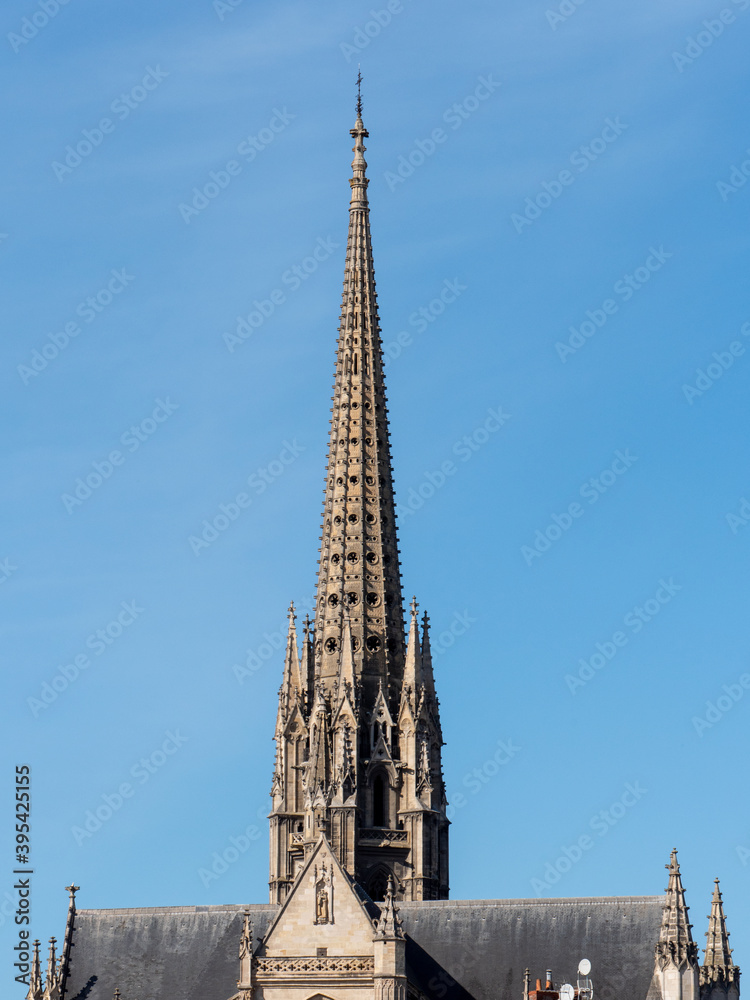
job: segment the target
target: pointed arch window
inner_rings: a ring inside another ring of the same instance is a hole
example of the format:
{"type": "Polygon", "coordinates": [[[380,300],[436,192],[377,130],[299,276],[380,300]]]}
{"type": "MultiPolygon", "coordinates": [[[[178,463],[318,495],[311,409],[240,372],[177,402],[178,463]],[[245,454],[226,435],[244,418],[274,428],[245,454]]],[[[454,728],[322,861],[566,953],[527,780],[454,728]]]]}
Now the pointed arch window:
{"type": "Polygon", "coordinates": [[[373,827],[388,827],[388,820],[387,783],[383,773],[378,773],[373,780],[373,827]]]}
{"type": "Polygon", "coordinates": [[[385,899],[388,881],[389,871],[383,868],[379,868],[369,877],[367,888],[370,898],[376,901],[381,901],[385,899]]]}

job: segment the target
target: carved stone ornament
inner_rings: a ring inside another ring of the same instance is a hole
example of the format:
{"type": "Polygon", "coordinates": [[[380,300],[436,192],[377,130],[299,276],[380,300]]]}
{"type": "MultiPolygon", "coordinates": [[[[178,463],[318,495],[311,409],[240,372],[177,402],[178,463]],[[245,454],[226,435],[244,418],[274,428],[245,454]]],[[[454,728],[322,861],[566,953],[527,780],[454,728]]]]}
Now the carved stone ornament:
{"type": "Polygon", "coordinates": [[[315,910],[314,924],[334,924],[333,897],[333,874],[332,869],[327,867],[324,861],[320,869],[315,865],[315,892],[314,896],[315,910]]]}

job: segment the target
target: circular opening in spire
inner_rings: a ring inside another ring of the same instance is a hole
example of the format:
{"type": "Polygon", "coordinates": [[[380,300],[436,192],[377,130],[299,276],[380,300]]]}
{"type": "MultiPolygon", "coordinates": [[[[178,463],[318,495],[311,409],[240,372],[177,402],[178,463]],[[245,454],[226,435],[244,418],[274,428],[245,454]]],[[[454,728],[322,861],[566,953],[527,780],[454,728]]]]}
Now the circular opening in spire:
{"type": "Polygon", "coordinates": [[[373,564],[377,563],[378,557],[375,552],[368,552],[366,559],[367,558],[368,563],[373,564]]]}
{"type": "Polygon", "coordinates": [[[325,647],[326,651],[330,654],[335,652],[338,647],[338,643],[336,637],[329,637],[325,643],[325,647]]]}
{"type": "Polygon", "coordinates": [[[381,639],[377,636],[373,635],[368,637],[367,642],[367,648],[372,652],[379,650],[381,646],[381,639]]]}
{"type": "Polygon", "coordinates": [[[334,565],[338,565],[340,561],[340,556],[337,552],[331,556],[331,561],[334,565]]]}
{"type": "Polygon", "coordinates": [[[347,594],[347,598],[349,606],[356,606],[359,602],[359,594],[356,592],[350,592],[347,594]]]}
{"type": "Polygon", "coordinates": [[[379,595],[374,592],[368,592],[367,597],[367,602],[369,606],[374,607],[378,605],[380,601],[379,595]]]}
{"type": "Polygon", "coordinates": [[[348,562],[353,564],[358,562],[359,557],[357,553],[353,551],[350,551],[347,556],[348,562]]]}
{"type": "Polygon", "coordinates": [[[328,598],[328,603],[330,607],[335,608],[339,602],[339,597],[335,594],[331,594],[328,598]]]}
{"type": "Polygon", "coordinates": [[[354,513],[350,514],[349,513],[348,519],[349,523],[354,524],[358,523],[359,519],[358,515],[354,513]]]}

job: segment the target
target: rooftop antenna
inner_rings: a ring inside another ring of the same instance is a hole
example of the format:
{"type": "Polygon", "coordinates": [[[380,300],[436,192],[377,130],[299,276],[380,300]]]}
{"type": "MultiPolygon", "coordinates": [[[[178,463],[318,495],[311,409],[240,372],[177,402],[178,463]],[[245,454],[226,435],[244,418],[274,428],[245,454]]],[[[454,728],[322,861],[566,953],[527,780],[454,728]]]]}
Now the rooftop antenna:
{"type": "Polygon", "coordinates": [[[361,66],[358,66],[357,89],[357,102],[356,107],[357,117],[361,119],[362,111],[361,86],[362,79],[361,66]]]}

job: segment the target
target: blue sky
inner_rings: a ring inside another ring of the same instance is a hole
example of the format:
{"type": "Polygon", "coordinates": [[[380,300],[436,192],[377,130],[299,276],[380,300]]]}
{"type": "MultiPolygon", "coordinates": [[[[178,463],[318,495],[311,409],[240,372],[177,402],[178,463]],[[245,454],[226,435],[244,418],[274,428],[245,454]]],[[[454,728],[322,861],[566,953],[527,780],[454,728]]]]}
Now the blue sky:
{"type": "MultiPolygon", "coordinates": [[[[71,0],[45,21],[40,5],[12,0],[2,11],[4,141],[0,259],[5,278],[0,406],[3,412],[2,536],[4,828],[9,831],[12,766],[29,763],[33,777],[34,935],[62,937],[66,884],[75,879],[85,908],[266,901],[267,814],[281,633],[290,599],[304,605],[314,587],[330,392],[347,221],[354,80],[362,62],[374,248],[387,369],[404,586],[432,616],[451,811],[453,898],[653,894],[664,890],[669,849],[678,846],[698,943],[702,947],[713,877],[720,876],[739,965],[750,926],[750,807],[745,794],[750,706],[748,400],[750,333],[747,271],[750,137],[745,111],[750,3],[629,2],[421,4],[202,2],[105,4],[71,0]],[[248,487],[253,500],[205,547],[189,542],[248,487]],[[75,831],[124,784],[132,791],[91,836],[75,831]],[[220,877],[206,878],[214,858],[250,832],[245,849],[220,877]],[[260,309],[252,334],[236,342],[238,319],[260,309]]],[[[14,939],[6,915],[0,929],[6,956],[14,939]]],[[[1,896],[13,885],[7,853],[1,896]]]]}

